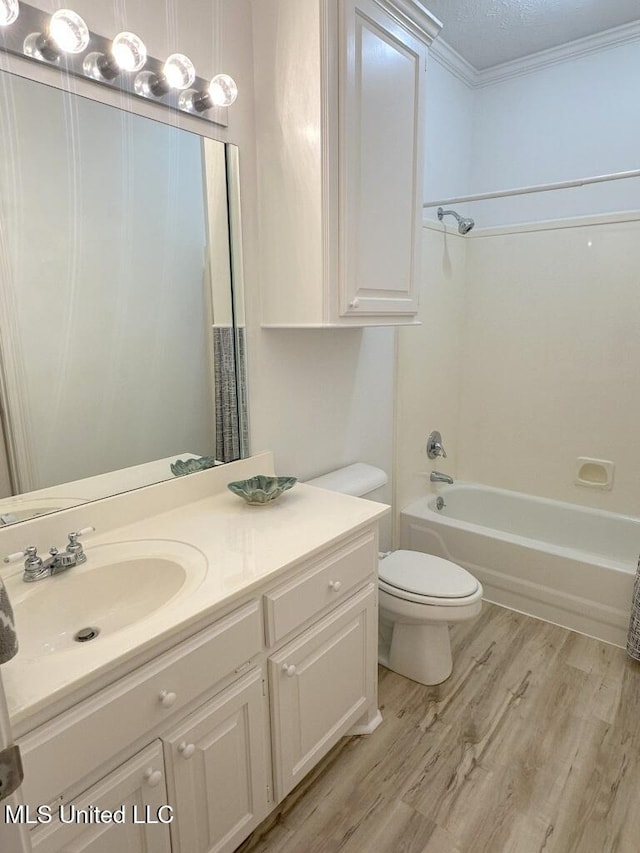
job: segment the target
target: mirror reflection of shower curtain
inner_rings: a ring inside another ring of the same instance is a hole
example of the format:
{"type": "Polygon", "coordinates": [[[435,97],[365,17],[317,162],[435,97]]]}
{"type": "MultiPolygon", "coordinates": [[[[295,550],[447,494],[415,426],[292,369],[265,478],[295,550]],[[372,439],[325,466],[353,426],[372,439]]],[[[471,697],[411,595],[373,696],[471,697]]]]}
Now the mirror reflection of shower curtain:
{"type": "MultiPolygon", "coordinates": [[[[216,428],[216,458],[226,462],[246,457],[250,454],[248,419],[247,366],[246,349],[246,322],[244,292],[244,277],[242,247],[242,231],[239,156],[239,149],[233,145],[225,145],[225,171],[227,186],[227,207],[231,280],[224,293],[231,295],[226,305],[227,315],[221,315],[221,299],[217,300],[214,315],[214,361],[216,428]]],[[[205,143],[205,162],[209,165],[205,143]]],[[[212,284],[215,293],[215,280],[212,284]]]]}
{"type": "Polygon", "coordinates": [[[213,327],[213,336],[215,389],[216,445],[215,458],[226,463],[242,458],[243,450],[248,444],[246,377],[245,328],[221,327],[213,327]]]}

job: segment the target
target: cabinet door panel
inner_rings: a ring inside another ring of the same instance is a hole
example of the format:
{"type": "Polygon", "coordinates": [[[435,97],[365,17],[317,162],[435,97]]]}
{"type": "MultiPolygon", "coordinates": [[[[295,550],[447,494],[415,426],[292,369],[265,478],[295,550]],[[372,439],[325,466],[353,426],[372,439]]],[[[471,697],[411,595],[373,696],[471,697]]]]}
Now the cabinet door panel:
{"type": "Polygon", "coordinates": [[[273,709],[272,717],[277,795],[278,799],[284,797],[375,701],[377,664],[375,642],[377,635],[376,588],[371,584],[269,659],[269,671],[273,709]]]}
{"type": "Polygon", "coordinates": [[[176,819],[172,827],[172,837],[175,849],[187,853],[223,853],[234,850],[268,812],[267,786],[268,782],[266,723],[266,700],[263,694],[262,672],[256,671],[249,674],[190,716],[164,740],[171,798],[176,806],[176,819]]]}
{"type": "Polygon", "coordinates": [[[343,0],[341,132],[343,189],[342,204],[343,226],[341,313],[345,315],[374,314],[415,314],[414,285],[418,272],[420,225],[422,210],[422,84],[426,60],[426,46],[401,26],[393,15],[374,0],[343,0]]]}
{"type": "Polygon", "coordinates": [[[145,853],[171,853],[170,835],[168,825],[160,821],[159,814],[165,821],[169,816],[161,744],[157,742],[131,759],[73,802],[64,806],[63,817],[65,821],[75,820],[71,809],[86,810],[92,807],[111,810],[123,809],[124,822],[99,824],[63,823],[57,820],[34,831],[32,841],[34,853],[145,853]]]}

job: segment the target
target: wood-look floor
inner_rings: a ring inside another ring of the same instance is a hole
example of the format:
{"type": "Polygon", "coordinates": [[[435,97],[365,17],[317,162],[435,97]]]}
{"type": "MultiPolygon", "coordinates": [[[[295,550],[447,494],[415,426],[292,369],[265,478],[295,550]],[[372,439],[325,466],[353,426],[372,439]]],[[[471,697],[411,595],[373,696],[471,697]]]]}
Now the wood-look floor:
{"type": "Polygon", "coordinates": [[[499,853],[640,853],[640,665],[628,659],[623,650],[508,610],[487,604],[478,620],[452,628],[454,672],[445,684],[429,689],[381,668],[379,696],[384,722],[372,736],[344,739],[239,849],[244,853],[499,853]]]}

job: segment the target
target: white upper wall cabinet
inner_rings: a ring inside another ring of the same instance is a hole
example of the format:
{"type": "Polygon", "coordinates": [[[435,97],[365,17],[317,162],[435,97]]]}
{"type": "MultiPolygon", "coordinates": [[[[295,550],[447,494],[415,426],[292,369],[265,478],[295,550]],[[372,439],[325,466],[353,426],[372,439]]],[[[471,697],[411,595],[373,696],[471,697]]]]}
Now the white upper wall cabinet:
{"type": "Polygon", "coordinates": [[[413,323],[417,307],[413,288],[418,276],[422,211],[423,105],[427,48],[441,27],[418,0],[253,0],[258,168],[259,247],[263,325],[300,327],[394,325],[413,323]]]}

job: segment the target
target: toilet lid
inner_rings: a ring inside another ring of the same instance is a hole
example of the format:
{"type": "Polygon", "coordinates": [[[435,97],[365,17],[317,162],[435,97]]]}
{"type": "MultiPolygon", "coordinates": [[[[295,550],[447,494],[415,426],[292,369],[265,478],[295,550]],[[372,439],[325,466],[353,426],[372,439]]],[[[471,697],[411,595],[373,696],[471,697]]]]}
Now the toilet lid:
{"type": "Polygon", "coordinates": [[[420,595],[438,598],[460,598],[472,595],[478,590],[478,581],[466,570],[448,560],[436,556],[412,551],[400,550],[379,561],[379,577],[387,584],[401,590],[420,595]]]}

